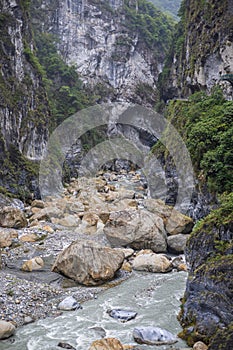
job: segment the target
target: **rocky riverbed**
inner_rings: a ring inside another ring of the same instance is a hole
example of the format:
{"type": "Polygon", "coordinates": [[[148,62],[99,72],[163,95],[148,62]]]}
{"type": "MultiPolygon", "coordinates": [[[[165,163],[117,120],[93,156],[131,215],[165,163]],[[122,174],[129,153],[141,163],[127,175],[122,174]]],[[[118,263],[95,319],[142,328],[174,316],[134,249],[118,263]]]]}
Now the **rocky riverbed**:
{"type": "Polygon", "coordinates": [[[17,327],[48,316],[57,317],[62,313],[58,306],[61,301],[71,295],[79,303],[96,297],[98,293],[113,286],[130,277],[132,270],[160,273],[173,271],[188,270],[181,255],[193,224],[191,219],[165,205],[162,201],[148,198],[145,182],[140,173],[136,172],[107,173],[101,172],[96,178],[88,179],[73,179],[70,184],[66,186],[63,195],[57,198],[47,198],[46,201],[35,200],[26,207],[18,201],[7,199],[1,196],[0,203],[1,207],[0,222],[0,243],[2,251],[2,268],[0,273],[1,291],[1,304],[0,319],[11,323],[17,327]],[[176,257],[170,257],[175,253],[176,257]]]}

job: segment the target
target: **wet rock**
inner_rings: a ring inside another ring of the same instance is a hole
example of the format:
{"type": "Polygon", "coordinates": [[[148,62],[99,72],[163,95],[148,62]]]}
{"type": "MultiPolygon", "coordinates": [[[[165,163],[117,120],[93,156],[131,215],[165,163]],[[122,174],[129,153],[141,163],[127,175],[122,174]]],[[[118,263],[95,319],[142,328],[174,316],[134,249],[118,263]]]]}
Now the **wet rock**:
{"type": "Polygon", "coordinates": [[[58,256],[52,268],[52,271],[59,272],[81,284],[88,285],[99,285],[113,278],[115,274],[121,267],[124,260],[124,255],[123,253],[110,248],[101,246],[93,241],[75,241],[61,253],[58,256]]]}
{"type": "Polygon", "coordinates": [[[24,319],[24,325],[26,325],[34,322],[35,320],[29,316],[25,316],[24,319]]]}
{"type": "Polygon", "coordinates": [[[186,247],[186,243],[190,235],[186,234],[178,234],[176,235],[170,236],[167,238],[168,250],[171,253],[175,254],[179,254],[184,253],[185,247],[186,247]]]}
{"type": "Polygon", "coordinates": [[[67,297],[63,300],[63,301],[59,303],[58,308],[59,310],[68,311],[75,310],[81,308],[81,306],[77,301],[76,299],[75,299],[71,296],[67,297]]]}
{"type": "Polygon", "coordinates": [[[151,272],[156,273],[163,273],[168,272],[172,270],[172,262],[165,256],[161,254],[150,253],[148,254],[141,254],[137,256],[136,257],[133,261],[133,265],[132,266],[134,270],[151,272]]]}
{"type": "Polygon", "coordinates": [[[106,339],[97,340],[92,343],[90,348],[88,349],[91,350],[124,350],[123,346],[118,339],[114,338],[104,338],[106,339]]]}
{"type": "Polygon", "coordinates": [[[13,240],[17,239],[18,237],[18,232],[16,230],[8,229],[1,229],[0,227],[0,248],[4,248],[9,247],[12,245],[13,240]]]}
{"type": "Polygon", "coordinates": [[[108,310],[107,312],[111,318],[117,319],[123,322],[126,322],[135,318],[136,318],[137,314],[137,312],[127,310],[115,309],[111,309],[113,310],[108,310]]]}
{"type": "Polygon", "coordinates": [[[57,346],[63,348],[63,349],[67,349],[76,350],[76,348],[75,348],[69,344],[68,343],[60,342],[59,342],[57,346]]]}
{"type": "Polygon", "coordinates": [[[184,215],[176,210],[172,207],[171,206],[167,206],[162,200],[155,199],[149,198],[151,199],[146,199],[143,203],[146,209],[156,214],[162,218],[164,222],[166,231],[170,235],[175,235],[180,233],[187,234],[185,233],[190,233],[194,225],[193,220],[189,217],[184,215]]]}
{"type": "Polygon", "coordinates": [[[17,228],[15,229],[26,227],[27,225],[27,221],[24,213],[22,210],[12,207],[3,207],[0,212],[0,226],[10,228],[17,228]]]}
{"type": "Polygon", "coordinates": [[[21,271],[30,272],[42,269],[44,265],[44,262],[42,258],[40,257],[36,257],[34,258],[29,260],[24,263],[21,268],[23,270],[21,271]]]}
{"type": "Polygon", "coordinates": [[[104,338],[106,337],[106,331],[101,327],[96,326],[89,328],[89,329],[94,331],[99,337],[104,338]]]}
{"type": "Polygon", "coordinates": [[[135,249],[145,249],[149,247],[156,252],[166,252],[167,246],[166,240],[166,236],[162,219],[156,215],[148,211],[144,210],[135,210],[129,209],[127,210],[119,211],[111,213],[109,219],[104,228],[104,232],[112,247],[124,247],[126,246],[135,249]]]}
{"type": "Polygon", "coordinates": [[[140,344],[155,345],[172,344],[176,342],[177,342],[177,338],[172,334],[166,330],[156,327],[149,326],[147,327],[140,327],[134,328],[133,333],[133,337],[136,342],[140,344]]]}
{"type": "Polygon", "coordinates": [[[196,342],[193,346],[193,350],[208,350],[208,346],[201,341],[196,342]]]}
{"type": "Polygon", "coordinates": [[[14,335],[14,334],[16,330],[15,326],[12,323],[0,320],[0,340],[9,338],[10,336],[14,335]]]}

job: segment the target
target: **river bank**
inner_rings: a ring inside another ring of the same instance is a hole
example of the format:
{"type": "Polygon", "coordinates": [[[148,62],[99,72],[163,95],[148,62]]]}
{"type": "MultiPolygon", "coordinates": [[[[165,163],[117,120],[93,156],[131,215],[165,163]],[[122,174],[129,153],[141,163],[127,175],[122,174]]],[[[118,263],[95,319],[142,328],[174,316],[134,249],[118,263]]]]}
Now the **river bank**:
{"type": "MultiPolygon", "coordinates": [[[[0,343],[0,350],[12,349],[17,350],[25,349],[32,350],[60,349],[57,346],[60,342],[67,343],[79,350],[89,349],[92,341],[104,337],[113,337],[117,338],[124,344],[128,344],[138,349],[157,349],[157,346],[138,345],[133,341],[132,334],[134,328],[138,326],[143,326],[154,325],[167,329],[174,334],[177,334],[181,329],[176,317],[180,302],[179,300],[182,295],[185,285],[187,275],[184,271],[179,273],[175,272],[166,274],[157,274],[133,272],[133,276],[116,287],[107,290],[99,294],[93,299],[82,304],[83,308],[70,312],[64,312],[58,317],[45,319],[19,329],[14,337],[0,343]],[[110,317],[107,312],[108,309],[120,308],[130,310],[137,312],[136,319],[123,323],[110,317]]],[[[172,346],[160,346],[159,350],[170,349],[182,349],[186,348],[185,343],[177,338],[178,342],[172,346]]]]}

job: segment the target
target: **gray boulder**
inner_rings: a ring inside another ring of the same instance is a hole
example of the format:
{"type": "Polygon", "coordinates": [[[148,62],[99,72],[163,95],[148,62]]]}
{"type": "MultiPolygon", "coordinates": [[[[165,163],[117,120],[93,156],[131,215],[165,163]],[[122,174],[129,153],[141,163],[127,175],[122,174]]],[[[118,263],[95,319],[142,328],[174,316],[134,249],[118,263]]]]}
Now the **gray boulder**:
{"type": "Polygon", "coordinates": [[[113,310],[108,310],[107,312],[111,318],[117,319],[123,322],[126,322],[133,319],[137,316],[137,312],[127,310],[115,309],[111,309],[113,310]]]}
{"type": "Polygon", "coordinates": [[[171,333],[166,330],[156,327],[149,326],[147,327],[140,327],[134,328],[133,333],[133,337],[136,342],[140,344],[155,345],[172,344],[176,342],[177,342],[177,338],[171,333]]]}
{"type": "Polygon", "coordinates": [[[178,235],[170,236],[167,238],[168,250],[168,251],[175,254],[179,254],[184,252],[186,245],[186,243],[190,235],[184,234],[176,234],[178,235]]]}
{"type": "Polygon", "coordinates": [[[166,238],[166,234],[164,228],[163,220],[157,215],[145,210],[139,210],[130,209],[110,213],[109,219],[104,228],[104,232],[112,247],[129,247],[137,250],[150,248],[155,252],[166,252],[167,248],[166,238]]]}
{"type": "Polygon", "coordinates": [[[64,251],[59,254],[52,268],[52,271],[59,272],[81,284],[90,286],[95,285],[100,285],[113,278],[115,274],[122,266],[124,259],[124,254],[121,252],[108,247],[101,246],[93,241],[75,241],[68,247],[64,251]]]}
{"type": "Polygon", "coordinates": [[[59,310],[68,311],[75,310],[81,308],[81,305],[77,302],[78,301],[71,296],[69,296],[64,299],[64,300],[59,303],[58,308],[59,310]]]}

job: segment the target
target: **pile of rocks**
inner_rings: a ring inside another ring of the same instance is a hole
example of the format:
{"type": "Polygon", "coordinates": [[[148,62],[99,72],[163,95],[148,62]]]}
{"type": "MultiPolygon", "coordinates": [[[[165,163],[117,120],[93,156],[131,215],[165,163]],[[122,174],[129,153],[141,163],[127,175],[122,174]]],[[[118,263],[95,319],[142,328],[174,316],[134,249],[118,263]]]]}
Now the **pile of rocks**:
{"type": "Polygon", "coordinates": [[[3,291],[2,302],[4,306],[0,318],[18,324],[24,324],[27,317],[34,319],[58,312],[57,306],[62,299],[70,294],[62,289],[64,285],[74,287],[71,294],[77,296],[77,301],[85,300],[93,296],[93,289],[80,290],[78,285],[93,286],[103,285],[119,275],[119,270],[127,271],[119,276],[125,278],[132,269],[142,271],[164,273],[173,269],[186,270],[186,266],[181,258],[170,258],[167,253],[183,254],[185,244],[193,225],[192,219],[167,206],[161,200],[149,199],[139,174],[133,172],[128,174],[101,174],[97,177],[89,179],[85,178],[75,179],[66,187],[62,196],[33,201],[30,206],[23,208],[23,204],[18,201],[1,200],[0,229],[0,247],[2,251],[2,269],[0,277],[3,291]],[[9,279],[13,286],[9,289],[9,279]],[[22,291],[22,278],[25,280],[22,291]],[[37,299],[32,300],[35,294],[37,299]]]}

